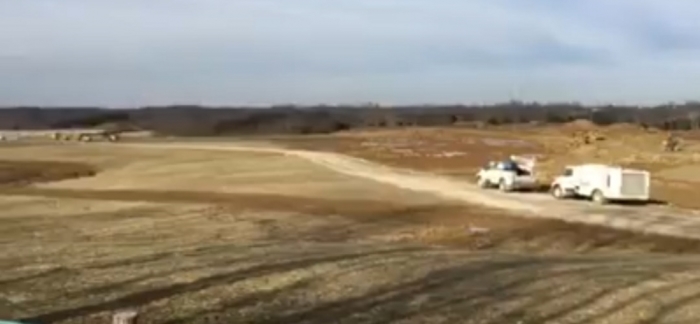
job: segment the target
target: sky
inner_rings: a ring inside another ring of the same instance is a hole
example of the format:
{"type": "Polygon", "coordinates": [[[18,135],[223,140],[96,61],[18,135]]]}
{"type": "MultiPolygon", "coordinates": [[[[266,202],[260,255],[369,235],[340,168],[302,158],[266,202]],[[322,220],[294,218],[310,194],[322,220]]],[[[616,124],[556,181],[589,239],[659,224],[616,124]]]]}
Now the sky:
{"type": "Polygon", "coordinates": [[[363,103],[398,104],[451,103],[479,104],[513,100],[551,102],[649,104],[700,99],[700,1],[690,0],[293,0],[0,0],[0,105],[98,105],[114,107],[177,104],[234,105],[363,103]]]}

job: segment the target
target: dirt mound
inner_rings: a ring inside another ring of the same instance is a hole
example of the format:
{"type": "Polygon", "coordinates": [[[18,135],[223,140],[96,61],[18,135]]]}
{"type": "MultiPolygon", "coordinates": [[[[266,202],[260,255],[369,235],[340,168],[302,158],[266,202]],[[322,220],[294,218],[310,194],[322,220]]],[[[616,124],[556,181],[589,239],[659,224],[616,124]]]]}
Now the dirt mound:
{"type": "Polygon", "coordinates": [[[575,149],[586,146],[592,145],[598,142],[604,141],[606,138],[602,133],[592,130],[585,131],[583,130],[577,130],[570,134],[569,148],[575,149]]]}
{"type": "Polygon", "coordinates": [[[573,121],[566,123],[561,126],[563,129],[570,130],[591,130],[596,129],[599,127],[592,122],[588,120],[582,119],[578,119],[573,121]]]}
{"type": "Polygon", "coordinates": [[[609,125],[605,127],[606,130],[623,131],[637,131],[644,130],[644,127],[635,124],[629,123],[618,123],[610,125],[609,125]]]}
{"type": "Polygon", "coordinates": [[[605,127],[605,130],[608,131],[618,132],[625,133],[632,133],[641,132],[645,131],[645,128],[640,125],[629,123],[617,123],[615,124],[609,125],[605,127]]]}
{"type": "Polygon", "coordinates": [[[93,176],[97,173],[97,169],[93,166],[88,164],[72,162],[36,161],[0,161],[0,186],[4,186],[23,185],[40,182],[48,182],[81,177],[93,176]]]}

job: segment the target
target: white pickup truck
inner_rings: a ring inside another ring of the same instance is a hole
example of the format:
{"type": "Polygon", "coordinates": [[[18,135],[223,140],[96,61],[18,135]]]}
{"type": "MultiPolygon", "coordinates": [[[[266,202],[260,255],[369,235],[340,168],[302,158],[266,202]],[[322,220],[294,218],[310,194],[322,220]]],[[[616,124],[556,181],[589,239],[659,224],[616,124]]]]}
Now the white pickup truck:
{"type": "Polygon", "coordinates": [[[477,173],[477,182],[480,188],[489,188],[496,187],[505,192],[516,190],[530,190],[538,188],[538,183],[534,173],[535,159],[526,157],[516,156],[511,156],[509,160],[499,161],[492,161],[477,173]]]}
{"type": "Polygon", "coordinates": [[[650,175],[648,171],[633,169],[628,169],[616,166],[612,166],[601,164],[584,164],[582,165],[570,166],[566,167],[562,175],[557,177],[551,185],[551,192],[554,197],[558,199],[562,199],[570,197],[584,197],[589,198],[595,202],[603,204],[609,201],[647,201],[650,197],[650,175]]]}

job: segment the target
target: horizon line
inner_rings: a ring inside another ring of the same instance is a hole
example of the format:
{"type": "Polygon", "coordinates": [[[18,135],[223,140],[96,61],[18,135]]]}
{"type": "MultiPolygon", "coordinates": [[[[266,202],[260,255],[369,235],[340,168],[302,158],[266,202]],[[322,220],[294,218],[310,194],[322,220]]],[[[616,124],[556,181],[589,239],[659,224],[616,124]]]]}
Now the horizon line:
{"type": "Polygon", "coordinates": [[[294,108],[398,108],[461,107],[484,107],[505,105],[542,106],[565,105],[585,108],[606,107],[627,107],[650,108],[668,106],[679,106],[700,104],[700,100],[669,101],[652,104],[648,103],[607,102],[587,103],[576,101],[538,101],[508,100],[504,101],[485,103],[438,103],[384,104],[376,102],[350,103],[315,103],[311,104],[291,103],[247,104],[212,104],[190,103],[152,104],[125,106],[117,106],[93,104],[87,105],[72,105],[60,104],[52,105],[30,104],[9,104],[0,105],[0,109],[111,109],[132,110],[152,108],[171,108],[178,107],[227,109],[257,108],[264,109],[290,107],[294,108]]]}

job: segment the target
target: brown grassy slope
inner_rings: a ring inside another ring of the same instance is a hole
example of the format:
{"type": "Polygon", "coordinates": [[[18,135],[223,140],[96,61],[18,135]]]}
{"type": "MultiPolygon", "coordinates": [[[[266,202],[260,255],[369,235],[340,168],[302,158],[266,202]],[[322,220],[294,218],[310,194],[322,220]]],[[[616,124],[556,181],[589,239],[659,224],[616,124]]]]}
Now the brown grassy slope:
{"type": "Polygon", "coordinates": [[[505,132],[452,128],[417,128],[411,129],[365,132],[348,132],[325,136],[297,137],[282,137],[272,140],[278,143],[297,148],[338,152],[371,160],[393,166],[425,170],[438,173],[469,177],[490,160],[507,158],[510,154],[542,154],[546,149],[537,143],[525,140],[505,132]]]}
{"type": "MultiPolygon", "coordinates": [[[[700,253],[700,242],[691,240],[664,237],[656,235],[643,235],[596,226],[572,224],[556,220],[524,219],[509,217],[498,211],[485,208],[442,204],[406,205],[368,200],[347,200],[311,198],[300,196],[265,194],[229,194],[179,191],[129,190],[90,191],[51,189],[0,189],[0,193],[6,196],[45,197],[56,199],[81,199],[85,200],[185,204],[214,204],[233,212],[238,211],[281,212],[325,218],[336,214],[361,226],[381,226],[387,240],[413,241],[479,250],[489,249],[520,251],[561,252],[566,251],[586,253],[602,250],[625,250],[676,253],[700,253]]],[[[369,234],[339,225],[338,228],[328,228],[304,238],[325,241],[331,241],[369,234]]]]}
{"type": "Polygon", "coordinates": [[[43,182],[57,181],[67,179],[92,176],[97,173],[97,168],[91,165],[83,163],[71,162],[22,161],[0,160],[0,185],[16,185],[43,182]]]}

